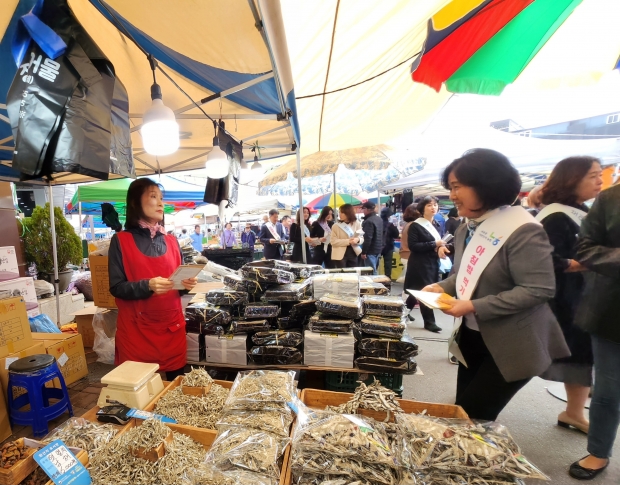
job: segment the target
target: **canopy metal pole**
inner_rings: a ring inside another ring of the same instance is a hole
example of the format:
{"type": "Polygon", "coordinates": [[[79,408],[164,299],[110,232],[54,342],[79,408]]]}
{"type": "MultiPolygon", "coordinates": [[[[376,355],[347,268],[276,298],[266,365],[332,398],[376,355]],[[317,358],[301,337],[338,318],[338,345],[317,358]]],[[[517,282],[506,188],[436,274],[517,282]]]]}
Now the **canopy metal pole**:
{"type": "Polygon", "coordinates": [[[90,215],[89,218],[91,233],[91,239],[94,245],[95,239],[95,231],[94,220],[94,216],[90,215]]]}
{"type": "Polygon", "coordinates": [[[381,204],[380,199],[380,193],[378,188],[377,191],[377,200],[378,200],[377,205],[378,211],[376,212],[380,213],[381,204]]]}
{"type": "Polygon", "coordinates": [[[332,208],[335,214],[337,201],[336,196],[336,174],[334,171],[333,176],[333,197],[334,199],[332,208]]]}
{"type": "Polygon", "coordinates": [[[79,203],[78,201],[78,206],[79,224],[79,234],[81,240],[82,228],[82,223],[83,225],[82,218],[82,205],[81,200],[79,203]]]}
{"type": "Polygon", "coordinates": [[[304,263],[307,263],[307,259],[305,239],[305,222],[303,212],[302,184],[301,173],[301,161],[299,148],[297,148],[296,153],[297,176],[298,188],[299,206],[298,210],[301,211],[301,216],[299,217],[300,223],[300,234],[302,253],[302,259],[304,263]]]}
{"type": "Polygon", "coordinates": [[[53,282],[55,290],[57,311],[57,325],[61,324],[60,309],[59,284],[59,274],[58,267],[57,246],[55,224],[55,217],[54,210],[53,191],[51,181],[48,182],[50,215],[50,221],[52,241],[53,260],[54,266],[54,282],[53,282]]]}

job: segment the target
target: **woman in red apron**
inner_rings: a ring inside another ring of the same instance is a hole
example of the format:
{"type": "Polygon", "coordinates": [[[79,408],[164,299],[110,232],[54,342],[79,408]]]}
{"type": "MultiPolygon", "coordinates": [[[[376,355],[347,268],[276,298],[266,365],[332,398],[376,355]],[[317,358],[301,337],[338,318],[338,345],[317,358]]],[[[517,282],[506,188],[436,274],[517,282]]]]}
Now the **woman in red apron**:
{"type": "MultiPolygon", "coordinates": [[[[115,297],[118,308],[115,366],[128,360],[159,364],[161,371],[166,371],[168,381],[183,373],[186,362],[186,346],[185,323],[179,291],[172,289],[173,285],[168,278],[182,262],[181,252],[176,237],[165,233],[163,222],[164,205],[162,192],[158,184],[147,178],[133,181],[128,190],[127,197],[125,230],[115,235],[110,243],[109,258],[110,292],[115,297]]],[[[188,291],[196,284],[196,278],[182,281],[188,291]]]]}

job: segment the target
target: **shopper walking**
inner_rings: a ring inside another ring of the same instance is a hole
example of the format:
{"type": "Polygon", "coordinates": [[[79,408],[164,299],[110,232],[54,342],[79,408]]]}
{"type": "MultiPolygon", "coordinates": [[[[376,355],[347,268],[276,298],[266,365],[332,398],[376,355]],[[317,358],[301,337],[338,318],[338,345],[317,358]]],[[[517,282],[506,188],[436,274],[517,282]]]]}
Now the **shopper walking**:
{"type": "Polygon", "coordinates": [[[455,240],[455,272],[444,281],[425,287],[425,291],[444,292],[456,298],[444,312],[459,320],[450,343],[450,350],[460,361],[457,380],[456,403],[464,408],[470,418],[494,421],[513,396],[533,377],[542,374],[555,359],[566,357],[570,354],[559,325],[547,302],[555,295],[555,280],[551,255],[552,247],[542,226],[522,207],[509,207],[519,194],[521,183],[519,174],[504,155],[489,149],[474,149],[452,162],[443,173],[442,185],[450,191],[450,196],[461,216],[470,220],[457,230],[455,240]]]}
{"type": "Polygon", "coordinates": [[[329,206],[325,206],[321,211],[318,219],[312,223],[310,234],[311,237],[318,240],[321,243],[314,248],[313,263],[318,265],[322,265],[328,268],[332,268],[332,262],[331,255],[332,251],[331,240],[332,227],[334,220],[333,209],[329,206]]]}
{"type": "Polygon", "coordinates": [[[232,228],[232,223],[229,222],[225,224],[225,228],[222,235],[222,247],[225,249],[233,249],[236,244],[236,236],[232,228]]]}
{"type": "Polygon", "coordinates": [[[279,213],[277,209],[271,209],[269,212],[269,218],[267,223],[263,224],[259,236],[259,238],[264,248],[263,250],[265,259],[281,260],[284,252],[283,246],[287,241],[282,224],[278,220],[279,213]]]}
{"type": "Polygon", "coordinates": [[[383,246],[381,254],[384,262],[384,274],[391,279],[392,275],[393,260],[393,256],[395,245],[395,239],[399,238],[399,233],[397,227],[388,219],[392,216],[392,212],[387,206],[381,210],[380,218],[381,217],[383,225],[383,246]]]}
{"type": "MultiPolygon", "coordinates": [[[[403,213],[403,220],[405,223],[400,237],[401,243],[401,247],[399,253],[401,261],[403,265],[403,272],[397,281],[404,284],[406,277],[407,269],[411,253],[408,244],[408,236],[411,225],[419,215],[416,208],[417,204],[412,203],[406,207],[403,213]]],[[[414,308],[417,303],[416,299],[405,291],[403,291],[403,298],[409,311],[407,315],[408,319],[413,322],[415,319],[413,315],[414,308]]]]}
{"type": "MultiPolygon", "coordinates": [[[[437,282],[439,278],[439,259],[448,257],[449,251],[439,232],[440,228],[433,218],[439,209],[436,197],[426,196],[416,206],[415,222],[408,228],[408,247],[411,252],[408,262],[404,289],[409,290],[421,290],[425,287],[437,282]]],[[[426,306],[420,304],[420,310],[424,323],[424,328],[432,332],[441,332],[441,328],[436,323],[434,311],[426,306]]],[[[411,309],[416,305],[416,299],[409,294],[407,306],[411,309]]]]}
{"type": "Polygon", "coordinates": [[[377,270],[379,258],[381,254],[383,246],[383,221],[375,212],[376,205],[372,202],[368,201],[361,205],[361,209],[365,216],[362,224],[362,228],[364,232],[364,240],[360,257],[364,262],[365,266],[372,267],[374,276],[378,274],[377,270]]]}
{"type": "MultiPolygon", "coordinates": [[[[161,371],[165,371],[168,381],[184,373],[187,350],[185,331],[185,321],[179,291],[173,289],[173,284],[168,278],[183,261],[179,245],[174,235],[166,235],[164,227],[164,204],[160,185],[147,178],[141,178],[132,182],[127,190],[125,230],[114,235],[110,243],[108,268],[110,285],[110,293],[114,296],[118,311],[115,345],[115,366],[129,360],[147,363],[158,363],[161,371]]],[[[182,280],[183,287],[190,291],[196,284],[196,278],[182,280]]]]}
{"type": "Polygon", "coordinates": [[[460,225],[464,222],[464,219],[458,215],[458,211],[456,207],[450,209],[448,215],[448,219],[445,224],[445,232],[450,234],[454,236],[456,231],[460,225]]]}
{"type": "Polygon", "coordinates": [[[571,352],[571,356],[554,362],[541,377],[545,379],[564,383],[567,396],[567,408],[558,417],[558,425],[565,427],[573,427],[587,434],[589,425],[584,413],[585,406],[592,383],[592,370],[593,360],[591,340],[588,333],[575,325],[574,320],[581,298],[585,283],[583,271],[587,269],[575,260],[578,233],[583,219],[588,211],[585,201],[592,199],[600,193],[602,186],[602,170],[599,159],[581,156],[564,159],[556,165],[542,190],[541,197],[542,202],[546,207],[539,212],[535,219],[541,222],[554,249],[552,254],[556,283],[556,295],[549,303],[561,327],[568,346],[571,352]]]}
{"type": "Polygon", "coordinates": [[[357,267],[357,258],[362,250],[360,246],[363,242],[363,239],[359,233],[363,233],[361,225],[356,217],[354,207],[350,204],[343,204],[339,210],[341,222],[337,223],[332,226],[331,242],[332,248],[332,263],[334,267],[340,268],[357,267]]]}
{"type": "Polygon", "coordinates": [[[570,466],[569,473],[573,478],[588,480],[598,475],[608,466],[620,419],[620,315],[617,310],[620,299],[620,186],[615,186],[602,192],[583,221],[577,246],[576,259],[590,271],[586,275],[586,283],[581,303],[576,318],[576,323],[585,330],[590,333],[593,347],[595,382],[590,408],[590,423],[588,435],[588,451],[589,455],[570,466]]]}
{"type": "Polygon", "coordinates": [[[202,239],[203,241],[203,236],[201,232],[200,225],[195,225],[195,231],[194,233],[190,235],[190,237],[192,241],[192,245],[195,250],[199,252],[202,252],[203,248],[202,239]]]}
{"type": "Polygon", "coordinates": [[[296,222],[291,225],[290,230],[290,240],[293,244],[293,247],[291,261],[296,262],[303,262],[302,247],[302,239],[306,247],[306,261],[310,263],[311,259],[310,244],[314,246],[315,240],[311,238],[310,225],[310,210],[307,206],[302,209],[297,211],[296,222]],[[304,228],[302,232],[301,226],[300,217],[303,212],[304,224],[304,228]]]}
{"type": "Polygon", "coordinates": [[[245,229],[241,236],[242,247],[249,249],[253,254],[255,246],[256,235],[252,229],[251,223],[246,223],[245,229]]]}

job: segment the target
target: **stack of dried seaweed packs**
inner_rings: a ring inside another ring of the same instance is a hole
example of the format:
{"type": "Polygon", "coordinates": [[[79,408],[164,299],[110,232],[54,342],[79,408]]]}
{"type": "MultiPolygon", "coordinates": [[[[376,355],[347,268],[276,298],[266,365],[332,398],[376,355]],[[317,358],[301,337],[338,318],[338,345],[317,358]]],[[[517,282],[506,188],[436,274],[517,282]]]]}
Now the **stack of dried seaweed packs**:
{"type": "Polygon", "coordinates": [[[291,455],[291,470],[294,483],[313,485],[321,485],[332,479],[334,483],[353,484],[367,484],[396,485],[399,480],[399,453],[390,446],[385,424],[364,416],[323,411],[303,413],[301,408],[294,428],[291,455]]]}
{"type": "Polygon", "coordinates": [[[175,419],[178,424],[208,429],[215,429],[216,422],[220,419],[224,405],[229,395],[229,390],[215,383],[204,368],[195,368],[182,377],[180,385],[166,393],[157,401],[154,412],[175,419]],[[202,388],[207,393],[190,393],[187,388],[194,389],[202,388]]]}
{"type": "Polygon", "coordinates": [[[404,474],[402,483],[421,485],[483,484],[506,485],[514,483],[516,479],[533,479],[550,480],[542,472],[523,456],[506,428],[496,423],[478,423],[467,420],[437,418],[424,415],[397,414],[396,419],[402,441],[401,445],[404,474]]]}
{"type": "Polygon", "coordinates": [[[359,355],[355,361],[358,368],[377,372],[412,374],[416,372],[417,365],[414,358],[418,353],[418,346],[409,336],[405,334],[406,326],[404,311],[405,306],[400,296],[365,295],[363,299],[365,311],[365,316],[355,324],[354,332],[357,342],[357,351],[359,355]]]}
{"type": "Polygon", "coordinates": [[[218,435],[207,456],[207,461],[213,464],[221,473],[233,473],[243,471],[257,474],[257,483],[263,483],[266,477],[276,480],[280,479],[280,473],[284,451],[290,441],[289,434],[293,416],[288,404],[297,401],[294,372],[260,371],[239,372],[231,389],[229,397],[225,405],[225,412],[217,424],[218,435]]]}
{"type": "Polygon", "coordinates": [[[204,461],[206,453],[204,447],[185,434],[174,432],[159,420],[149,419],[123,433],[99,449],[97,453],[90,461],[89,470],[93,485],[117,485],[121,484],[142,485],[158,484],[163,485],[180,485],[184,484],[184,471],[197,467],[204,461]],[[163,456],[156,455],[149,460],[141,457],[145,450],[149,451],[156,450],[164,451],[163,456]]]}

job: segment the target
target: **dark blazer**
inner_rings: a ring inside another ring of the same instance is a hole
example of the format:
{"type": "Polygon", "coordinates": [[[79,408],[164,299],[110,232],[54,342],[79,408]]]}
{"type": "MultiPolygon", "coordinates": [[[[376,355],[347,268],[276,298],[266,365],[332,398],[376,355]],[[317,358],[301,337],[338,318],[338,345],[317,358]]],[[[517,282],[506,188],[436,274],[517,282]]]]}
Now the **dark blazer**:
{"type": "MultiPolygon", "coordinates": [[[[266,259],[281,259],[284,250],[283,245],[279,243],[271,244],[270,240],[274,238],[266,224],[263,224],[259,236],[259,238],[264,248],[263,254],[266,259]]],[[[278,222],[276,224],[276,231],[282,240],[287,240],[282,224],[278,222]]]]}
{"type": "MultiPolygon", "coordinates": [[[[566,357],[570,354],[559,325],[547,302],[555,295],[555,279],[551,255],[552,249],[543,227],[536,223],[527,223],[514,231],[482,273],[471,299],[474,305],[476,318],[482,337],[502,375],[509,382],[538,376],[548,368],[553,360],[566,357]]],[[[465,248],[467,225],[460,225],[455,234],[455,263],[453,273],[448,279],[438,283],[449,295],[456,296],[456,276],[465,248]]]]}
{"type": "MultiPolygon", "coordinates": [[[[327,251],[325,251],[324,244],[320,244],[314,248],[313,263],[319,265],[326,264],[326,266],[331,265],[331,244],[328,244],[327,251]]],[[[310,231],[310,236],[313,238],[321,238],[325,237],[325,231],[317,220],[312,223],[310,231]]],[[[333,221],[329,221],[327,225],[331,228],[333,225],[333,221]]]]}
{"type": "MultiPolygon", "coordinates": [[[[306,261],[309,262],[312,260],[311,256],[309,243],[305,242],[305,234],[302,238],[302,231],[300,226],[296,222],[291,225],[290,230],[290,242],[294,243],[292,252],[291,261],[296,262],[303,262],[302,248],[301,244],[303,239],[306,247],[306,261]]],[[[308,230],[311,229],[307,224],[308,230]]]]}
{"type": "Polygon", "coordinates": [[[588,268],[590,272],[585,273],[586,285],[576,319],[577,324],[590,333],[613,342],[620,343],[620,313],[617,306],[620,301],[620,186],[615,186],[602,192],[594,203],[590,211],[582,223],[575,259],[588,268]]]}
{"type": "MultiPolygon", "coordinates": [[[[417,223],[413,222],[409,227],[408,232],[408,243],[410,254],[408,261],[404,288],[420,290],[426,286],[437,282],[439,278],[439,258],[436,249],[436,241],[429,231],[417,223]]],[[[440,227],[436,227],[438,231],[440,227]]]]}
{"type": "Polygon", "coordinates": [[[362,244],[362,254],[371,255],[380,255],[383,247],[383,220],[376,214],[372,214],[369,216],[365,217],[362,223],[362,228],[364,232],[364,240],[362,244]]]}

